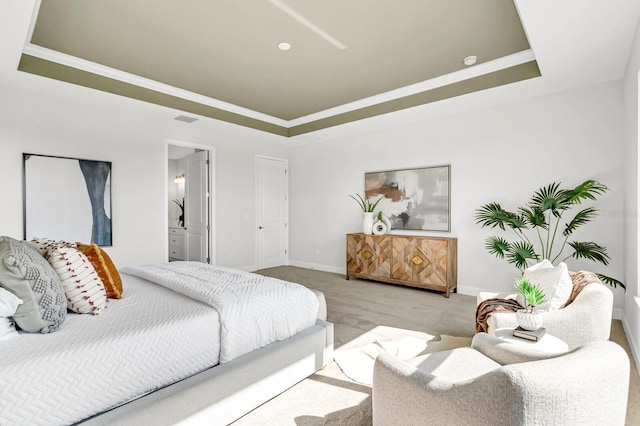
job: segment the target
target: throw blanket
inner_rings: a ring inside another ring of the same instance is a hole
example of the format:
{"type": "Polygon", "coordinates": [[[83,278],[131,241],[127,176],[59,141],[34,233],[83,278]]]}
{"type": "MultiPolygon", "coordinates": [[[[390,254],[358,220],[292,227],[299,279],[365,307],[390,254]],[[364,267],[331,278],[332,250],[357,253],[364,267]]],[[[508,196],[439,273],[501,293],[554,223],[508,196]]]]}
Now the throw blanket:
{"type": "MultiPolygon", "coordinates": [[[[477,306],[476,313],[476,332],[487,332],[488,328],[487,321],[491,314],[495,312],[515,312],[520,309],[524,309],[524,307],[514,299],[491,298],[482,302],[477,306]]],[[[598,276],[591,272],[585,270],[577,272],[569,272],[573,285],[572,293],[569,299],[563,306],[563,308],[572,303],[585,286],[591,283],[600,282],[598,276]]]]}
{"type": "Polygon", "coordinates": [[[300,331],[313,325],[316,321],[319,303],[314,293],[301,285],[234,269],[215,266],[197,262],[173,262],[123,268],[121,272],[148,280],[211,306],[217,310],[220,316],[221,328],[220,335],[221,343],[220,363],[227,362],[239,356],[276,341],[288,338],[300,331]]]}

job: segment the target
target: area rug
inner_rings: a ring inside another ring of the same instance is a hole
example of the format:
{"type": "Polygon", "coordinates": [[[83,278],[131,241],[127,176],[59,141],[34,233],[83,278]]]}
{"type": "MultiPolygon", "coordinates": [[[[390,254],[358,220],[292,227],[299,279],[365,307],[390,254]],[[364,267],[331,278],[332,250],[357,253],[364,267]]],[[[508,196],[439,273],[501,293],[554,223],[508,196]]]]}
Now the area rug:
{"type": "Polygon", "coordinates": [[[352,342],[344,347],[334,351],[334,359],[344,374],[356,382],[368,385],[372,385],[373,368],[375,360],[380,353],[387,353],[404,360],[431,353],[467,346],[471,345],[471,337],[458,337],[445,335],[439,336],[433,336],[426,333],[387,327],[376,327],[375,329],[359,337],[356,342],[352,342]]]}

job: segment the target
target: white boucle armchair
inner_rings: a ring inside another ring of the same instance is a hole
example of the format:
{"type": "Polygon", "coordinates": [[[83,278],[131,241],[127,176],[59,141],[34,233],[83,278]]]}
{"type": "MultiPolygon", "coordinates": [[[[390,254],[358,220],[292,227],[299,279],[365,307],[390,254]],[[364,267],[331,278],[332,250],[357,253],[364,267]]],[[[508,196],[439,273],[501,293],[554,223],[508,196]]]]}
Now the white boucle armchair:
{"type": "MultiPolygon", "coordinates": [[[[543,325],[548,333],[559,338],[567,343],[570,349],[589,342],[600,340],[608,340],[610,335],[613,305],[613,294],[611,290],[599,282],[595,282],[585,286],[570,304],[558,310],[549,312],[543,312],[543,325]]],[[[487,322],[488,328],[486,332],[493,335],[498,328],[517,328],[515,313],[511,312],[495,312],[489,317],[487,322]]],[[[488,292],[480,292],[477,296],[477,305],[488,298],[515,298],[516,294],[504,295],[488,292]]]]}
{"type": "Polygon", "coordinates": [[[625,425],[629,380],[629,358],[621,346],[609,341],[600,341],[587,344],[560,355],[552,355],[532,350],[525,346],[509,344],[484,332],[475,336],[471,347],[460,348],[421,356],[409,361],[402,361],[388,354],[381,354],[375,361],[372,396],[373,426],[410,425],[547,425],[625,425]]]}

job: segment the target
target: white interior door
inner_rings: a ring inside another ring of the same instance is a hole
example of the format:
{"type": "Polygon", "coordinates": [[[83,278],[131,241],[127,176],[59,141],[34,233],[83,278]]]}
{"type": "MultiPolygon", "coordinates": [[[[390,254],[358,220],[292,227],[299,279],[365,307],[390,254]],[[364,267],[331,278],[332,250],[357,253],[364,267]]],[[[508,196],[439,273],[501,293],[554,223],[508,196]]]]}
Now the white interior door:
{"type": "Polygon", "coordinates": [[[288,237],[287,220],[288,193],[287,164],[286,160],[258,156],[256,163],[257,195],[257,265],[259,269],[284,265],[288,264],[288,237]]]}
{"type": "Polygon", "coordinates": [[[185,218],[186,240],[185,244],[186,248],[185,259],[189,260],[209,263],[208,236],[208,221],[209,217],[208,206],[208,198],[210,195],[208,185],[208,151],[200,151],[185,157],[185,218]]]}

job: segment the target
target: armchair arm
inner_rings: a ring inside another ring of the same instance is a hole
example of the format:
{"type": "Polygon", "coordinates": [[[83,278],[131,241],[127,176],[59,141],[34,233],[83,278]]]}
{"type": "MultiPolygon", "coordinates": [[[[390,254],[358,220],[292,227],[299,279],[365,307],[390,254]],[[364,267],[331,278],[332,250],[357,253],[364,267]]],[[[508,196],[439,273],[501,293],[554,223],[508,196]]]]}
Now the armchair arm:
{"type": "MultiPolygon", "coordinates": [[[[492,374],[493,370],[472,379],[453,381],[430,373],[387,354],[381,354],[376,359],[374,368],[372,398],[373,426],[402,425],[444,424],[498,424],[508,418],[507,410],[513,397],[507,390],[505,378],[499,374],[492,374]]],[[[484,357],[478,353],[477,357],[484,357]]]]}
{"type": "Polygon", "coordinates": [[[551,353],[538,350],[524,346],[514,344],[489,334],[485,333],[477,333],[472,339],[471,347],[489,358],[502,365],[513,364],[548,359],[563,355],[558,353],[551,353]]]}
{"type": "Polygon", "coordinates": [[[601,283],[591,283],[584,287],[573,302],[567,306],[556,311],[544,313],[543,325],[549,333],[563,340],[572,348],[597,340],[608,340],[610,335],[613,304],[613,292],[601,283]]]}

